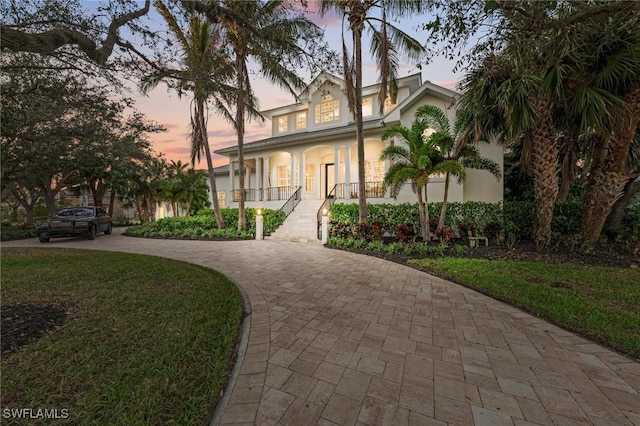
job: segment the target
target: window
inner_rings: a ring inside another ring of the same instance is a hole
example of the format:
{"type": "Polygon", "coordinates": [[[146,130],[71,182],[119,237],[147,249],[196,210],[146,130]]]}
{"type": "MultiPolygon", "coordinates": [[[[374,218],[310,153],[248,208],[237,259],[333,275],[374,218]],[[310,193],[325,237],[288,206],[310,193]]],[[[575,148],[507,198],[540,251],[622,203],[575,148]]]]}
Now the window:
{"type": "Polygon", "coordinates": [[[373,114],[373,99],[372,97],[362,98],[362,115],[363,117],[372,116],[373,114]]]}
{"type": "Polygon", "coordinates": [[[394,109],[397,105],[397,101],[394,103],[391,102],[391,98],[388,96],[387,96],[384,103],[384,111],[387,112],[388,112],[394,109]]]}
{"type": "Polygon", "coordinates": [[[278,166],[277,169],[277,186],[280,187],[290,186],[290,165],[286,165],[288,166],[278,166]]]}
{"type": "Polygon", "coordinates": [[[339,100],[333,100],[333,97],[328,94],[321,97],[321,103],[315,106],[315,123],[321,123],[334,121],[339,119],[339,114],[340,104],[339,100]]]}
{"type": "Polygon", "coordinates": [[[309,192],[313,192],[314,190],[314,176],[315,170],[314,165],[308,163],[305,167],[305,191],[309,192]]]}
{"type": "Polygon", "coordinates": [[[296,115],[296,129],[305,129],[307,126],[307,113],[308,112],[304,111],[302,112],[298,112],[296,115]]]}
{"type": "Polygon", "coordinates": [[[222,208],[226,207],[226,191],[218,191],[217,194],[217,196],[220,208],[222,208]]]}
{"type": "Polygon", "coordinates": [[[365,160],[365,180],[368,182],[380,182],[383,180],[385,172],[384,167],[384,162],[377,160],[365,160]]]}
{"type": "Polygon", "coordinates": [[[281,116],[279,117],[278,118],[278,129],[279,133],[282,133],[287,131],[288,129],[288,117],[286,116],[281,116]]]}

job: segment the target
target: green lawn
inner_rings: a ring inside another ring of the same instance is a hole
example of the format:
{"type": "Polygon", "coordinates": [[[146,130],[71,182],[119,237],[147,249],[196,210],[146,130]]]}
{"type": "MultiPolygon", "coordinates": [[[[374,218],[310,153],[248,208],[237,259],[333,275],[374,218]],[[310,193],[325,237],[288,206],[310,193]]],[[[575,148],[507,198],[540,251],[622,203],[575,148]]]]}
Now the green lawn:
{"type": "Polygon", "coordinates": [[[479,291],[545,318],[556,324],[579,333],[627,354],[640,358],[640,269],[540,263],[459,258],[409,260],[411,264],[479,291]]]}
{"type": "MultiPolygon", "coordinates": [[[[20,302],[53,303],[64,306],[68,313],[66,321],[60,329],[2,359],[2,408],[52,408],[68,410],[70,424],[156,425],[163,424],[201,424],[211,412],[229,373],[230,362],[243,312],[242,296],[233,283],[215,271],[181,262],[148,256],[80,250],[3,248],[2,253],[2,306],[20,302]]],[[[55,424],[48,419],[42,424],[55,424]]]]}

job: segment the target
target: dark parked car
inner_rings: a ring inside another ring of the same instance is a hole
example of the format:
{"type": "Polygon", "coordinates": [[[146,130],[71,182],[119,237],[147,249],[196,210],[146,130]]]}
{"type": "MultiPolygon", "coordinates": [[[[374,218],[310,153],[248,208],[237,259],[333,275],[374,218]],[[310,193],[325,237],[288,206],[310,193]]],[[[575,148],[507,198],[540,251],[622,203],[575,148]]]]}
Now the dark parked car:
{"type": "Polygon", "coordinates": [[[110,217],[102,207],[74,207],[60,210],[47,220],[38,222],[36,228],[36,233],[40,242],[49,242],[50,238],[61,237],[85,236],[91,240],[95,239],[96,234],[100,232],[107,234],[111,234],[112,230],[112,223],[110,217]]]}

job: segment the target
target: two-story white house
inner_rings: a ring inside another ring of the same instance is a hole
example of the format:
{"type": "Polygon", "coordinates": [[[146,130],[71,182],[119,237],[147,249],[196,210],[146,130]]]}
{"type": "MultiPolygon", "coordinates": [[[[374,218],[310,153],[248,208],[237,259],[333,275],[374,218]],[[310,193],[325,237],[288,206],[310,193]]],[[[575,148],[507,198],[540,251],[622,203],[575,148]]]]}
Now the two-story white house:
{"type": "MultiPolygon", "coordinates": [[[[245,200],[248,207],[280,208],[294,194],[316,211],[325,199],[331,198],[338,202],[358,202],[358,171],[355,123],[346,99],[343,80],[329,73],[321,73],[298,97],[298,103],[263,111],[263,115],[272,122],[272,137],[244,144],[245,170],[245,200]]],[[[451,122],[455,121],[457,93],[427,81],[423,83],[419,73],[398,79],[398,94],[396,103],[385,102],[383,114],[379,114],[378,93],[380,83],[363,88],[363,101],[366,195],[369,203],[387,203],[416,202],[417,198],[408,184],[395,199],[382,190],[382,179],[391,162],[379,160],[381,153],[387,144],[402,142],[390,140],[382,141],[381,135],[385,128],[396,123],[410,127],[418,107],[425,104],[435,105],[446,112],[451,122]]],[[[503,200],[503,185],[487,172],[468,169],[466,181],[459,185],[453,180],[450,185],[448,201],[478,201],[495,202],[503,200]]],[[[238,193],[238,159],[237,146],[216,150],[217,154],[229,157],[229,167],[216,172],[218,192],[225,206],[237,206],[238,193]]],[[[482,155],[503,166],[503,149],[499,145],[482,143],[479,147],[482,155]]],[[[445,179],[434,177],[428,185],[428,196],[430,201],[442,201],[445,179]]]]}

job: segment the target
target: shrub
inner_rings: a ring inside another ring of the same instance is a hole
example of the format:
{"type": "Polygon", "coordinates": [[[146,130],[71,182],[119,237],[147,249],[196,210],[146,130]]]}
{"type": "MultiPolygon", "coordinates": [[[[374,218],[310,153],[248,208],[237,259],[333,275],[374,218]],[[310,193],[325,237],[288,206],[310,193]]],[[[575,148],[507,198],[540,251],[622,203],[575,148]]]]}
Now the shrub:
{"type": "Polygon", "coordinates": [[[450,228],[444,227],[436,232],[436,236],[440,239],[441,243],[446,244],[450,241],[455,237],[455,232],[450,228]]]}
{"type": "Polygon", "coordinates": [[[380,240],[374,240],[367,243],[366,249],[369,250],[376,252],[380,252],[384,251],[385,247],[383,242],[380,240]]]}
{"type": "Polygon", "coordinates": [[[399,240],[403,242],[414,242],[416,237],[416,233],[415,232],[412,224],[408,223],[409,224],[401,224],[397,226],[395,233],[395,237],[399,240]]]}
{"type": "Polygon", "coordinates": [[[382,240],[383,234],[382,226],[381,222],[377,221],[370,224],[358,224],[355,228],[353,232],[355,238],[359,238],[364,239],[368,241],[378,240],[382,240]]]}
{"type": "Polygon", "coordinates": [[[472,222],[462,221],[457,224],[457,226],[460,238],[466,241],[468,240],[469,233],[470,231],[473,236],[477,233],[477,229],[474,223],[472,222]]]}
{"type": "Polygon", "coordinates": [[[352,234],[351,227],[349,223],[345,222],[336,222],[331,225],[329,233],[329,237],[344,238],[349,238],[352,234]]]}
{"type": "Polygon", "coordinates": [[[484,230],[483,235],[491,241],[495,242],[499,241],[502,233],[503,227],[501,223],[497,221],[495,221],[487,224],[484,230]]]}

